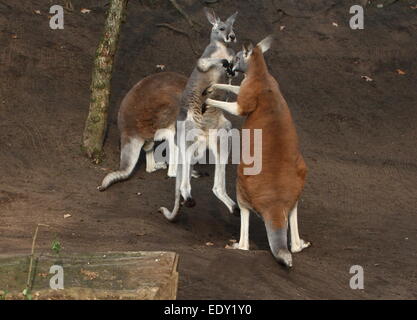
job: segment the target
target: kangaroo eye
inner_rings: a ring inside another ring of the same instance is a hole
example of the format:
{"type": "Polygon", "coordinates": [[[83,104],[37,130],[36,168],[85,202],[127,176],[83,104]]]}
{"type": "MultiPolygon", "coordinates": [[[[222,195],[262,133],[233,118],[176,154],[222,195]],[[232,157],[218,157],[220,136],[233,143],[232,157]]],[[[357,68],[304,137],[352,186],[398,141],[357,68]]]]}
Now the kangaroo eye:
{"type": "Polygon", "coordinates": [[[225,31],[225,29],[226,28],[222,27],[221,26],[220,31],[225,31]]]}

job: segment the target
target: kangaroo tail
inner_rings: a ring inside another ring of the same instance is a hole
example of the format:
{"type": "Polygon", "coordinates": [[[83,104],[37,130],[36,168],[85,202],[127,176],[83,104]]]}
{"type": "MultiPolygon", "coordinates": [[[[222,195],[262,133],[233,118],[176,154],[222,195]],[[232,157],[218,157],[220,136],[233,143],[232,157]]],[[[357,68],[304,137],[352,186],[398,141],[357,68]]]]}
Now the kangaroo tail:
{"type": "Polygon", "coordinates": [[[132,138],[122,137],[121,157],[120,164],[120,170],[112,172],[106,175],[101,184],[97,189],[100,191],[104,191],[111,185],[116,182],[127,179],[132,172],[138,160],[141,149],[145,141],[141,138],[132,138]]]}
{"type": "Polygon", "coordinates": [[[181,197],[180,188],[182,177],[182,166],[181,164],[177,164],[176,184],[175,187],[175,202],[173,210],[171,211],[164,207],[162,207],[158,210],[165,216],[165,218],[172,222],[176,221],[178,217],[180,206],[180,201],[181,197]]]}
{"type": "Polygon", "coordinates": [[[97,189],[100,191],[103,191],[107,189],[108,187],[116,182],[127,179],[130,176],[131,172],[132,171],[124,170],[122,171],[115,171],[110,173],[106,175],[101,184],[97,189]]]}
{"type": "Polygon", "coordinates": [[[292,256],[288,248],[288,237],[287,239],[288,223],[286,217],[286,210],[280,210],[274,212],[275,219],[269,219],[268,217],[264,219],[269,244],[271,252],[278,262],[289,268],[293,267],[292,266],[292,256]]]}

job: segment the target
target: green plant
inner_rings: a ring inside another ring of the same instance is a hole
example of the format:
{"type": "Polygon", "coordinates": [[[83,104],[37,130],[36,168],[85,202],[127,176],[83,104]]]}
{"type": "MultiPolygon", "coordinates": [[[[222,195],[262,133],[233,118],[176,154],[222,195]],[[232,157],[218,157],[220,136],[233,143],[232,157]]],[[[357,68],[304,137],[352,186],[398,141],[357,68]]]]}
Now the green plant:
{"type": "Polygon", "coordinates": [[[22,292],[26,300],[32,300],[31,290],[29,288],[25,288],[22,292]]]}
{"type": "Polygon", "coordinates": [[[62,248],[61,243],[60,244],[59,240],[53,240],[51,246],[52,251],[53,251],[58,255],[60,252],[62,248]]]}

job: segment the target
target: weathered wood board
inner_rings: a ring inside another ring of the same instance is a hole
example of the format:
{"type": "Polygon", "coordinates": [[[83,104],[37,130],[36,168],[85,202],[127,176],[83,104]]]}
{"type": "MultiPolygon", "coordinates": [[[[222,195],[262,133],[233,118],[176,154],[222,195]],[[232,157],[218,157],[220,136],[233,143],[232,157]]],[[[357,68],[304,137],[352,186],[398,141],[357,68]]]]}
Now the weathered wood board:
{"type": "MultiPolygon", "coordinates": [[[[31,295],[33,300],[56,299],[73,299],[77,300],[90,299],[126,299],[141,300],[176,299],[178,283],[178,254],[171,252],[109,252],[105,253],[60,255],[53,254],[34,256],[32,270],[32,284],[31,295]],[[51,290],[50,285],[50,279],[55,275],[49,272],[52,265],[62,266],[64,283],[64,290],[51,290]]],[[[3,299],[26,299],[22,292],[26,286],[30,261],[30,255],[22,256],[12,256],[0,255],[0,294],[3,299]]]]}

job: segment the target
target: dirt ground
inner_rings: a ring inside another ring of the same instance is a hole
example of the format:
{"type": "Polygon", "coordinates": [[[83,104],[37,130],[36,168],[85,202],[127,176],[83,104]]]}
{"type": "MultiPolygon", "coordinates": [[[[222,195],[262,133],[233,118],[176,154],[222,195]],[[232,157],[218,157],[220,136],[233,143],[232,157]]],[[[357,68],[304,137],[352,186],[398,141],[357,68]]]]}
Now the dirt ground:
{"type": "MultiPolygon", "coordinates": [[[[0,0],[0,253],[29,252],[34,231],[38,223],[48,224],[50,228],[41,228],[37,243],[38,252],[49,250],[52,240],[59,239],[67,253],[78,251],[172,250],[180,254],[178,299],[417,299],[416,251],[417,245],[416,187],[417,175],[417,45],[417,16],[416,1],[401,0],[383,9],[371,7],[365,10],[365,30],[350,30],[349,23],[351,1],[309,0],[297,6],[290,0],[254,1],[221,0],[212,6],[223,18],[239,10],[235,28],[238,39],[259,40],[273,31],[278,37],[273,47],[266,55],[270,71],[277,79],[293,114],[309,171],[308,181],[299,206],[300,234],[313,243],[312,247],[294,256],[294,267],[290,272],[277,265],[269,251],[263,222],[253,214],[251,219],[249,252],[224,249],[229,239],[238,239],[240,223],[211,192],[213,177],[213,166],[200,166],[211,175],[192,182],[196,208],[184,208],[179,223],[171,224],[156,210],[162,205],[172,208],[175,180],[166,178],[166,170],[149,174],[145,172],[143,155],[131,180],[114,185],[102,193],[95,190],[108,170],[117,168],[119,156],[116,116],[119,103],[130,87],[142,78],[157,71],[156,64],[164,64],[167,70],[190,74],[196,60],[186,36],[155,25],[166,22],[185,30],[189,29],[187,22],[167,1],[130,0],[123,29],[113,77],[109,131],[105,146],[106,158],[101,165],[93,165],[80,151],[81,136],[87,113],[92,62],[105,17],[106,1],[96,0],[73,1],[74,11],[65,11],[65,30],[50,30],[48,16],[49,6],[65,1],[34,0],[14,1],[0,0]],[[365,290],[352,290],[349,286],[351,265],[360,265],[364,268],[365,290]],[[92,9],[89,14],[81,14],[80,8],[92,9]],[[368,82],[363,79],[364,74],[374,80],[368,82]]],[[[190,16],[201,24],[201,33],[192,33],[196,50],[200,52],[208,42],[209,25],[202,13],[203,1],[178,0],[190,16]]],[[[228,193],[234,198],[235,165],[227,168],[228,193]]],[[[241,120],[228,115],[237,128],[241,120]]]]}

